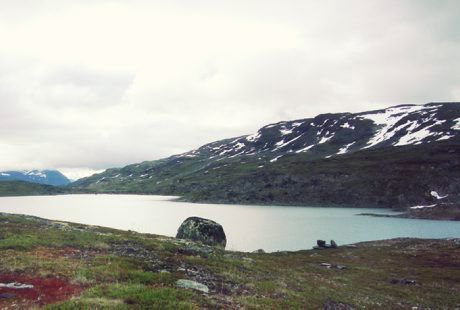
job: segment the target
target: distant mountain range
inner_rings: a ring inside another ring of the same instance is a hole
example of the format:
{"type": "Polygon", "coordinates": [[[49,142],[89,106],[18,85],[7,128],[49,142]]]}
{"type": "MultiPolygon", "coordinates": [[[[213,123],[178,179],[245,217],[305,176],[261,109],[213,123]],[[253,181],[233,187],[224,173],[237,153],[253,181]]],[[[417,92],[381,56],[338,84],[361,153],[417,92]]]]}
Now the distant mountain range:
{"type": "Polygon", "coordinates": [[[379,110],[357,113],[322,114],[312,118],[281,122],[264,126],[254,134],[213,142],[191,151],[159,160],[148,161],[119,168],[108,169],[102,173],[78,180],[70,186],[75,190],[92,191],[110,193],[139,193],[181,195],[186,199],[194,201],[240,203],[375,207],[406,207],[432,203],[436,198],[429,194],[434,190],[448,201],[460,201],[460,107],[460,103],[431,103],[423,105],[401,105],[379,110]]]}
{"type": "Polygon", "coordinates": [[[69,184],[70,180],[60,172],[56,170],[28,170],[26,171],[4,171],[0,172],[0,181],[24,181],[28,182],[48,185],[59,186],[64,186],[69,184]]]}

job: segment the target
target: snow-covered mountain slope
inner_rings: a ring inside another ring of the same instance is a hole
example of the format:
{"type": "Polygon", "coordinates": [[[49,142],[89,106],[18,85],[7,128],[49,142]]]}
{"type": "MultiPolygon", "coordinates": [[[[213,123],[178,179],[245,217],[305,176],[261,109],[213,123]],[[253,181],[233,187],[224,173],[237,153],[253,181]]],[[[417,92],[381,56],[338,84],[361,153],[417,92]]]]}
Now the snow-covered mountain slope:
{"type": "Polygon", "coordinates": [[[353,113],[323,114],[312,118],[281,122],[264,126],[254,134],[210,143],[197,149],[177,156],[178,157],[204,157],[219,160],[241,156],[250,156],[263,157],[275,161],[285,154],[294,153],[306,153],[315,157],[328,157],[355,152],[360,150],[391,146],[415,145],[452,139],[460,136],[460,103],[431,103],[423,105],[402,105],[380,110],[351,114],[353,113]]]}
{"type": "Polygon", "coordinates": [[[331,204],[367,207],[371,206],[400,207],[423,205],[433,202],[431,192],[435,191],[452,203],[460,202],[460,103],[433,103],[424,105],[403,105],[375,111],[356,113],[323,114],[313,118],[282,122],[265,126],[254,134],[210,143],[192,151],[162,159],[109,169],[102,173],[78,180],[71,185],[75,190],[116,193],[131,193],[179,195],[195,201],[244,203],[315,204],[331,204]]]}
{"type": "Polygon", "coordinates": [[[63,186],[69,184],[71,181],[60,172],[56,170],[27,170],[25,171],[4,171],[0,172],[0,181],[27,181],[27,182],[43,184],[58,186],[63,186]]]}

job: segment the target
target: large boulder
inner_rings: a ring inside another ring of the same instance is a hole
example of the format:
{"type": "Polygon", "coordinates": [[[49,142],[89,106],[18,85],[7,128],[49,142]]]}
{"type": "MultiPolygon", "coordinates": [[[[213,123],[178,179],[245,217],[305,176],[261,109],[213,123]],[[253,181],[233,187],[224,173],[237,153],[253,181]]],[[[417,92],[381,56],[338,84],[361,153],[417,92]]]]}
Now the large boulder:
{"type": "Polygon", "coordinates": [[[179,228],[177,233],[176,238],[185,239],[202,242],[204,244],[215,246],[220,246],[225,248],[226,244],[226,236],[224,232],[223,227],[219,224],[211,220],[197,217],[189,217],[183,222],[179,228]]]}

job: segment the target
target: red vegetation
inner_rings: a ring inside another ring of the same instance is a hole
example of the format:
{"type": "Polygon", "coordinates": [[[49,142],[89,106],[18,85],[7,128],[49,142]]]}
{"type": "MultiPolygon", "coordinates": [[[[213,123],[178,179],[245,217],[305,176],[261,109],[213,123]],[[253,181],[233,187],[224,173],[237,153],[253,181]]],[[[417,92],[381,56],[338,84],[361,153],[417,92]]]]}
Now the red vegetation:
{"type": "Polygon", "coordinates": [[[0,274],[0,283],[2,284],[17,283],[29,285],[33,285],[33,288],[0,287],[0,308],[13,307],[23,308],[24,306],[33,304],[38,305],[43,305],[66,300],[71,298],[76,295],[80,294],[84,288],[80,285],[72,284],[65,279],[56,277],[36,277],[11,273],[12,274],[0,274]]]}

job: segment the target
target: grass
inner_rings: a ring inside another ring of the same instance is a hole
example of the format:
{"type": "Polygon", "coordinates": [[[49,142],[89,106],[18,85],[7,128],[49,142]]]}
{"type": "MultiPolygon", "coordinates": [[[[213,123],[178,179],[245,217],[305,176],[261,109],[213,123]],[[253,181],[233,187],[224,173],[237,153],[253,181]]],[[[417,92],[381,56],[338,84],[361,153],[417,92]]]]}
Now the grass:
{"type": "Polygon", "coordinates": [[[78,299],[65,302],[55,306],[55,308],[63,309],[86,308],[94,307],[124,309],[132,307],[141,308],[183,309],[197,309],[199,305],[193,302],[193,293],[173,288],[161,288],[151,287],[140,284],[113,284],[109,285],[98,285],[88,290],[78,299]]]}
{"type": "MultiPolygon", "coordinates": [[[[61,309],[86,308],[116,309],[139,308],[189,309],[200,308],[229,308],[244,307],[250,309],[280,308],[285,309],[321,308],[327,300],[344,302],[357,308],[406,309],[411,307],[454,308],[460,303],[460,248],[457,240],[438,240],[399,239],[358,244],[356,248],[340,247],[334,250],[286,252],[264,254],[229,252],[216,249],[210,253],[185,254],[184,249],[193,245],[194,249],[200,249],[200,245],[159,236],[67,223],[59,223],[30,217],[2,214],[0,220],[0,277],[6,275],[25,276],[35,279],[63,279],[77,288],[73,294],[55,300],[42,306],[61,309]],[[175,284],[178,279],[190,279],[208,286],[211,291],[207,294],[193,290],[178,288],[175,284]],[[416,279],[415,285],[392,284],[392,279],[416,279]],[[319,265],[323,262],[345,265],[347,269],[326,268],[319,265]]],[[[28,308],[36,302],[13,299],[0,299],[0,307],[7,307],[15,303],[28,308]]]]}

